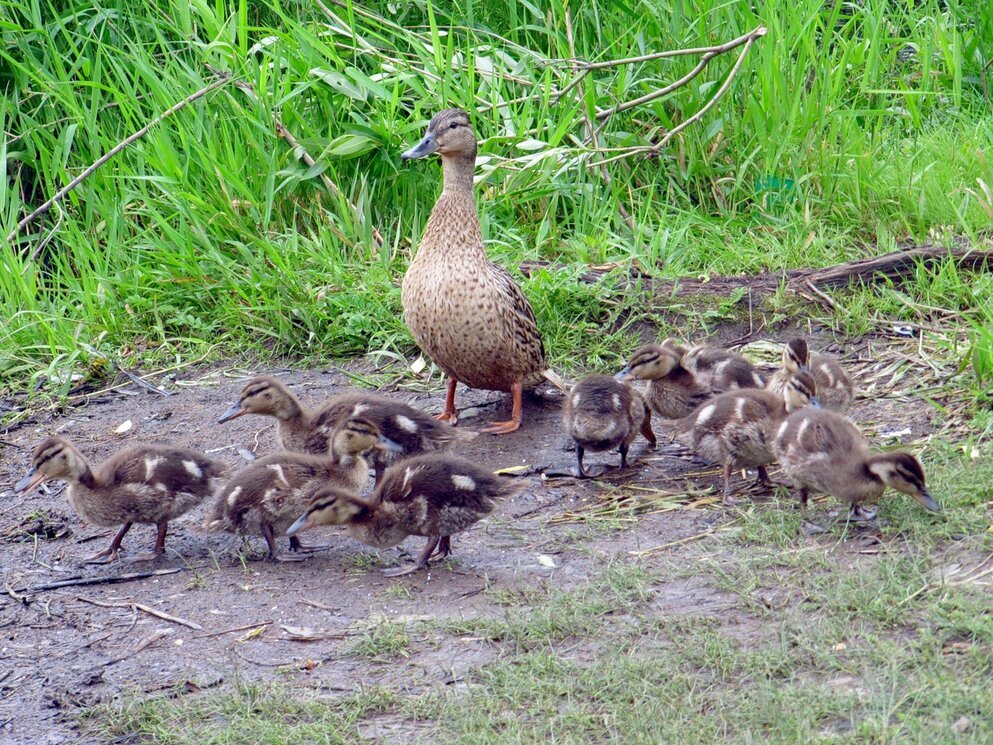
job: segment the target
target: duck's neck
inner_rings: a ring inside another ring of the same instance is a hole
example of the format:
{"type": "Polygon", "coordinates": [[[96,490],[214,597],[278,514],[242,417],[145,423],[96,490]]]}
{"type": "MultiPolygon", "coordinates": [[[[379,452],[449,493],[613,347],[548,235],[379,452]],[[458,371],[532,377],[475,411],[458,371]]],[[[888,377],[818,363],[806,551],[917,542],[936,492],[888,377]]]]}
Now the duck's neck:
{"type": "Polygon", "coordinates": [[[418,255],[424,261],[437,254],[447,262],[460,257],[469,260],[486,258],[473,190],[474,158],[449,158],[442,159],[444,178],[443,190],[435,205],[424,231],[418,255]]]}
{"type": "Polygon", "coordinates": [[[473,182],[475,167],[475,156],[451,156],[442,158],[443,174],[443,194],[454,195],[460,195],[466,197],[474,202],[473,193],[473,182]]]}

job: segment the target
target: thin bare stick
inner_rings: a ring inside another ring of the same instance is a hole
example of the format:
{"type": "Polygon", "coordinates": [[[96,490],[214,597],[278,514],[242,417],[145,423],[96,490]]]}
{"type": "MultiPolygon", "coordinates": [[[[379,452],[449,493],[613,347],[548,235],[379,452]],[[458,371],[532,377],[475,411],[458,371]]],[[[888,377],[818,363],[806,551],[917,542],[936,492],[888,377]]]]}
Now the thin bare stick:
{"type": "Polygon", "coordinates": [[[166,575],[183,571],[182,567],[172,568],[110,576],[83,578],[78,577],[54,582],[19,588],[15,591],[21,593],[32,593],[72,586],[89,585],[110,584],[166,575]]]}
{"type": "Polygon", "coordinates": [[[685,85],[701,73],[713,57],[709,55],[703,58],[691,71],[681,78],[662,88],[635,99],[620,103],[611,109],[600,112],[597,116],[598,120],[602,121],[618,113],[658,99],[685,85]]]}
{"type": "Polygon", "coordinates": [[[210,638],[237,632],[263,628],[274,623],[270,620],[257,623],[244,625],[204,634],[197,635],[193,638],[210,638]]]}
{"type": "Polygon", "coordinates": [[[80,596],[74,596],[78,601],[97,606],[107,608],[130,608],[134,610],[138,610],[166,621],[173,623],[179,624],[198,631],[202,631],[202,626],[191,621],[178,617],[169,614],[146,605],[132,601],[116,602],[105,602],[80,596]]]}
{"type": "Polygon", "coordinates": [[[701,119],[725,94],[739,71],[748,52],[755,41],[765,35],[766,31],[765,27],[759,27],[747,40],[733,67],[728,74],[724,82],[712,98],[692,116],[688,118],[668,132],[659,142],[652,146],[633,148],[627,151],[600,161],[597,165],[603,165],[626,158],[638,152],[658,152],[677,134],[701,119]]]}
{"type": "Polygon", "coordinates": [[[575,66],[587,70],[595,70],[640,63],[666,58],[704,54],[718,55],[731,50],[766,33],[766,29],[761,26],[733,40],[720,45],[696,48],[670,50],[634,57],[592,63],[580,60],[551,60],[546,64],[575,66]]]}
{"type": "Polygon", "coordinates": [[[231,81],[230,74],[220,73],[219,78],[183,99],[153,119],[139,130],[120,142],[99,158],[48,200],[20,221],[14,229],[7,237],[7,243],[11,245],[21,230],[50,209],[55,204],[61,200],[99,168],[128,146],[142,137],[155,126],[200,98],[231,81]]]}

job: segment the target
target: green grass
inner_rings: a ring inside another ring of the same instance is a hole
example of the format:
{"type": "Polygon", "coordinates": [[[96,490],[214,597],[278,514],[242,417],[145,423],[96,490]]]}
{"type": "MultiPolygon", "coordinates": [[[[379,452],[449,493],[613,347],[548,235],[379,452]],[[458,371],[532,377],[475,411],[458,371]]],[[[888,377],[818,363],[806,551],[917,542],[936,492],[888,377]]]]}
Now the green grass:
{"type": "MultiPolygon", "coordinates": [[[[490,255],[512,268],[528,258],[552,261],[556,267],[525,280],[555,365],[608,367],[625,351],[627,325],[645,314],[645,299],[608,279],[590,285],[580,279],[586,265],[635,262],[652,276],[666,278],[828,264],[892,247],[897,240],[962,235],[975,240],[989,223],[993,118],[979,81],[993,38],[993,23],[974,1],[827,3],[817,0],[729,3],[712,0],[633,0],[572,6],[569,14],[577,56],[598,61],[726,41],[764,23],[770,33],[753,47],[724,99],[655,159],[632,158],[610,165],[609,184],[591,162],[582,116],[662,87],[691,69],[693,58],[675,58],[599,70],[560,102],[551,99],[575,74],[547,60],[570,56],[566,8],[562,1],[345,3],[261,2],[140,4],[11,0],[0,11],[0,119],[6,134],[0,145],[0,228],[6,236],[22,217],[128,135],[223,71],[255,88],[257,99],[229,84],[169,118],[82,183],[53,214],[32,223],[0,258],[0,379],[19,392],[44,379],[47,394],[68,391],[71,371],[99,378],[109,371],[102,358],[149,366],[202,356],[240,353],[305,362],[385,349],[409,356],[414,348],[399,315],[398,282],[438,190],[438,169],[428,162],[402,166],[397,155],[420,134],[431,112],[448,105],[470,108],[482,142],[479,195],[490,255]],[[311,169],[273,131],[276,115],[318,162],[311,169]],[[35,262],[28,259],[49,231],[52,237],[35,262]],[[322,182],[326,176],[342,191],[335,197],[322,182]]],[[[601,149],[644,145],[701,108],[729,69],[734,55],[715,59],[704,76],[670,95],[609,118],[598,135],[601,149]]],[[[878,309],[875,298],[853,315],[838,315],[855,329],[878,309]]],[[[978,340],[991,326],[972,301],[978,340]]],[[[921,300],[927,289],[914,281],[906,292],[921,300]]],[[[684,334],[707,327],[687,323],[684,334]]]]}

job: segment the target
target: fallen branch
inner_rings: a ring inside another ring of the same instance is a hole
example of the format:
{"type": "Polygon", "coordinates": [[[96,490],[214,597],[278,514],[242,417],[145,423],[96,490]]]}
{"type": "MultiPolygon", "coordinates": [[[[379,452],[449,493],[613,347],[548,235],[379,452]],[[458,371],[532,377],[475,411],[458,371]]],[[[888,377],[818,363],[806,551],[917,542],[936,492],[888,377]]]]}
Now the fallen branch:
{"type": "Polygon", "coordinates": [[[172,574],[184,571],[182,566],[173,568],[100,577],[81,578],[81,577],[16,589],[15,592],[27,594],[73,586],[112,584],[172,574]]]}
{"type": "Polygon", "coordinates": [[[132,601],[116,602],[105,602],[79,596],[75,596],[75,599],[81,602],[105,608],[129,608],[133,610],[141,611],[166,621],[185,626],[194,630],[201,631],[203,627],[191,621],[178,617],[169,614],[150,607],[146,605],[132,601]]]}
{"type": "Polygon", "coordinates": [[[195,636],[194,638],[211,638],[232,633],[257,629],[271,625],[273,622],[269,620],[257,623],[244,625],[236,627],[208,633],[195,636]]]}
{"type": "Polygon", "coordinates": [[[47,212],[98,169],[120,152],[146,134],[155,126],[200,98],[231,81],[231,77],[226,73],[218,73],[219,77],[211,83],[186,97],[153,119],[142,128],[120,142],[93,163],[52,197],[20,221],[7,238],[7,243],[12,245],[19,232],[41,215],[47,212]]]}

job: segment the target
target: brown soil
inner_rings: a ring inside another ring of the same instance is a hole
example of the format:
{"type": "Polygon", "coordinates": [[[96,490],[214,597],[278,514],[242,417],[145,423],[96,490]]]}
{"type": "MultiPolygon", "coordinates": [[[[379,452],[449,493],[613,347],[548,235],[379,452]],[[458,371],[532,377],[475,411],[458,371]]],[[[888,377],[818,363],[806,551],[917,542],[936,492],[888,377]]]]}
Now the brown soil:
{"type": "MultiPolygon", "coordinates": [[[[537,472],[570,468],[574,456],[563,449],[558,400],[526,401],[524,429],[507,437],[480,436],[459,451],[494,468],[521,466],[529,488],[494,516],[454,539],[455,557],[427,571],[394,580],[383,577],[378,567],[405,561],[393,550],[376,552],[335,529],[310,536],[331,546],[297,565],[266,561],[262,538],[253,538],[244,563],[242,541],[232,536],[200,536],[190,529],[202,519],[203,507],[172,524],[165,557],[151,564],[131,562],[128,557],[149,550],[155,536],[152,526],[136,526],[125,540],[121,561],[105,567],[81,566],[78,560],[109,543],[112,532],[85,526],[66,503],[61,483],[25,496],[14,495],[12,486],[27,468],[31,447],[46,434],[65,433],[96,462],[128,442],[142,440],[196,447],[236,468],[246,462],[238,449],[266,454],[276,445],[270,420],[247,416],[221,426],[214,421],[237,396],[247,373],[215,367],[180,374],[162,383],[173,395],[164,397],[133,387],[91,398],[87,406],[39,417],[5,434],[0,467],[0,551],[5,591],[0,602],[0,737],[6,743],[86,742],[76,724],[80,711],[125,692],[161,692],[174,686],[227,684],[238,676],[344,691],[375,684],[401,684],[409,691],[455,684],[470,670],[499,656],[499,648],[484,640],[439,634],[431,644],[418,645],[401,664],[379,664],[347,651],[379,619],[455,618],[504,615],[488,588],[527,591],[547,583],[561,590],[585,582],[606,559],[633,560],[631,552],[690,538],[734,518],[722,509],[685,509],[642,515],[620,530],[603,531],[588,523],[560,519],[591,505],[618,483],[674,490],[714,488],[716,476],[679,476],[704,470],[698,462],[635,445],[636,463],[625,472],[616,471],[617,454],[593,454],[588,461],[612,466],[602,481],[581,483],[569,478],[542,479],[537,472]],[[33,586],[60,580],[171,568],[180,571],[131,581],[31,592],[33,586]],[[131,604],[139,604],[196,625],[197,629],[155,616],[131,604]],[[316,641],[294,640],[295,633],[326,636],[316,641]],[[134,424],[124,435],[114,433],[126,419],[134,424]],[[267,623],[257,635],[249,629],[267,623]]],[[[735,615],[734,599],[693,578],[669,582],[657,588],[652,607],[661,615],[735,615]]],[[[930,409],[874,396],[857,407],[859,420],[911,431],[903,439],[917,439],[931,430],[930,409]]],[[[349,378],[337,371],[278,372],[304,401],[315,402],[349,385],[349,378]]],[[[461,426],[477,429],[482,421],[507,417],[509,403],[501,394],[460,390],[461,426]]],[[[412,735],[401,722],[377,721],[363,725],[368,736],[401,742],[412,735]]],[[[395,394],[431,411],[441,408],[441,393],[395,394]]],[[[642,562],[671,561],[683,548],[677,544],[669,550],[644,556],[642,562]]],[[[847,348],[865,360],[856,370],[871,366],[864,341],[847,348]]],[[[403,547],[414,555],[422,539],[409,539],[403,547]]],[[[748,633],[747,617],[741,617],[741,633],[748,633]]]]}

